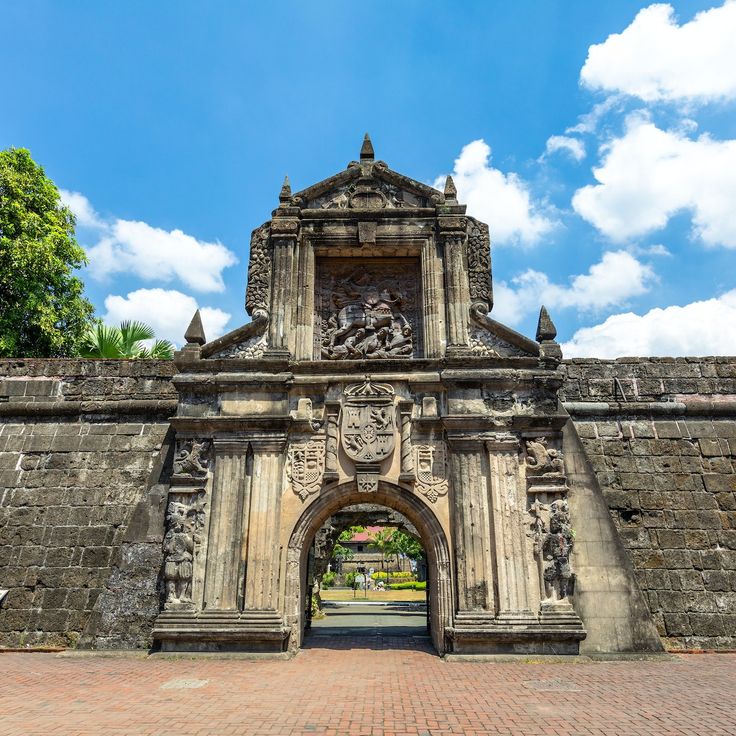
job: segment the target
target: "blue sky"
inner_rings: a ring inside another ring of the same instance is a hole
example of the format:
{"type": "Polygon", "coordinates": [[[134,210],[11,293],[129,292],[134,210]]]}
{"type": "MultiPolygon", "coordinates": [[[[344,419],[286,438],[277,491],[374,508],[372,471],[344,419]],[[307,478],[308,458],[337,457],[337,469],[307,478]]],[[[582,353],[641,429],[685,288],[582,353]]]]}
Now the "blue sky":
{"type": "Polygon", "coordinates": [[[0,104],[0,147],[26,146],[62,190],[78,217],[78,237],[92,258],[83,276],[99,314],[113,321],[129,317],[146,319],[163,336],[179,341],[195,306],[203,307],[209,338],[246,322],[243,301],[250,231],[270,216],[285,172],[296,191],[336,172],[357,157],[363,133],[369,130],[378,157],[400,172],[431,184],[451,172],[470,213],[490,223],[498,319],[532,336],[541,301],[550,309],[567,355],[736,353],[734,268],[736,256],[736,3],[677,2],[669,6],[626,1],[450,2],[298,3],[91,2],[4,2],[0,68],[6,70],[0,104]]]}

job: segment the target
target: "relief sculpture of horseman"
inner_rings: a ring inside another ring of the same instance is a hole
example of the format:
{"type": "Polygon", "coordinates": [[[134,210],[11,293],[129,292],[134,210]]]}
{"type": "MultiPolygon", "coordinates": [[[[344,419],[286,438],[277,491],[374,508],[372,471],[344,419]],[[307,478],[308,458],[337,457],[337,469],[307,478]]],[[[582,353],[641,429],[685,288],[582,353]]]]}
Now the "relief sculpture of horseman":
{"type": "Polygon", "coordinates": [[[411,356],[413,351],[412,328],[402,311],[404,299],[401,292],[387,283],[374,284],[370,274],[352,275],[335,289],[332,295],[332,302],[335,309],[327,321],[325,333],[323,337],[322,357],[328,359],[351,359],[411,356]]]}

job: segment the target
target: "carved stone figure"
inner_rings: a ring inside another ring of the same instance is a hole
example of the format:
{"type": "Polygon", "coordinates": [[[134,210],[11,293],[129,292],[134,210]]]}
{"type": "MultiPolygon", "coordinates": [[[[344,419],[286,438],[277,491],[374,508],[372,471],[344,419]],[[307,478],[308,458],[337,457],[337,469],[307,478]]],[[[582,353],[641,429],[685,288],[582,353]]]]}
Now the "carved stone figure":
{"type": "Polygon", "coordinates": [[[206,441],[189,440],[177,441],[177,450],[173,465],[174,465],[174,475],[186,475],[195,478],[202,478],[206,476],[209,468],[209,454],[211,442],[206,441]]]}
{"type": "Polygon", "coordinates": [[[568,503],[566,499],[558,499],[550,504],[549,530],[544,536],[542,544],[542,554],[544,562],[543,576],[546,596],[549,601],[565,601],[568,597],[574,576],[570,564],[570,557],[574,543],[574,534],[571,526],[568,503]]]}
{"type": "Polygon", "coordinates": [[[292,488],[301,500],[305,500],[308,496],[319,492],[321,488],[325,462],[325,442],[320,440],[311,440],[307,442],[291,443],[288,453],[287,476],[292,484],[292,488]]]}
{"type": "Polygon", "coordinates": [[[446,446],[444,442],[433,442],[435,443],[418,445],[415,449],[416,457],[416,490],[427,498],[431,503],[435,503],[440,496],[446,495],[448,491],[447,460],[446,446]]]}
{"type": "Polygon", "coordinates": [[[542,437],[532,440],[527,440],[526,444],[527,456],[527,473],[535,475],[550,474],[548,473],[560,474],[564,472],[564,466],[562,458],[562,453],[555,449],[547,447],[547,440],[542,437]]]}
{"type": "Polygon", "coordinates": [[[368,377],[363,384],[353,384],[344,391],[346,399],[343,407],[341,432],[343,447],[347,455],[355,462],[377,464],[388,458],[393,452],[395,444],[395,423],[393,402],[394,392],[392,386],[385,384],[374,384],[368,377]]]}
{"type": "Polygon", "coordinates": [[[320,296],[323,316],[320,323],[320,338],[319,354],[322,359],[335,360],[345,360],[412,357],[416,352],[415,333],[406,311],[416,312],[416,287],[409,287],[410,294],[402,283],[407,280],[406,272],[389,275],[390,269],[386,263],[369,270],[363,268],[336,274],[329,282],[332,288],[329,292],[325,289],[320,296]]]}
{"type": "Polygon", "coordinates": [[[204,506],[203,493],[199,493],[190,503],[180,500],[170,500],[167,511],[167,529],[163,543],[164,559],[164,576],[167,606],[192,603],[192,593],[193,565],[196,545],[201,541],[200,532],[204,524],[204,506]]]}

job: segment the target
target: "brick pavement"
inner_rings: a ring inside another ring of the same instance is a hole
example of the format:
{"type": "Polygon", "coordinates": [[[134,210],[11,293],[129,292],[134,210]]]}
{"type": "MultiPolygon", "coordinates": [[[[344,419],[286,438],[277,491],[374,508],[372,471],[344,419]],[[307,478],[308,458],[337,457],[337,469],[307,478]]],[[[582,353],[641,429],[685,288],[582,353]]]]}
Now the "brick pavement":
{"type": "Polygon", "coordinates": [[[524,734],[528,736],[577,735],[736,734],[733,694],[736,681],[736,655],[682,655],[671,661],[584,663],[446,663],[430,652],[423,640],[412,642],[384,637],[335,638],[334,648],[325,648],[322,636],[291,661],[248,661],[241,659],[87,657],[8,653],[0,655],[0,734],[151,735],[228,735],[441,736],[448,734],[524,734]]]}

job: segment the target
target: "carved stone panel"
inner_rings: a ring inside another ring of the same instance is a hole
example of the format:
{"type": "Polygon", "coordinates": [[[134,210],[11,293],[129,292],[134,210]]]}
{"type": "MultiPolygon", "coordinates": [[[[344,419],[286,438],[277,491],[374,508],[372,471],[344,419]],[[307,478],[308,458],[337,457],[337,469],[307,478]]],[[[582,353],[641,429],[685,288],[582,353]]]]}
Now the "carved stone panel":
{"type": "Polygon", "coordinates": [[[246,294],[246,309],[249,315],[254,316],[259,312],[268,312],[270,308],[271,278],[272,266],[272,255],[269,243],[270,233],[270,224],[266,223],[253,231],[251,239],[250,256],[246,294]]]}
{"type": "Polygon", "coordinates": [[[343,448],[350,459],[357,463],[377,465],[392,455],[395,445],[395,410],[393,405],[394,391],[389,384],[373,384],[369,378],[362,384],[354,384],[346,388],[342,416],[341,437],[343,448]]]}
{"type": "Polygon", "coordinates": [[[360,261],[342,258],[325,258],[319,260],[315,300],[315,359],[329,359],[352,360],[418,357],[422,355],[421,299],[417,260],[407,258],[385,259],[371,258],[360,261]]]}
{"type": "Polygon", "coordinates": [[[321,488],[325,463],[325,443],[321,440],[311,440],[307,442],[297,442],[290,444],[288,453],[287,470],[287,476],[295,493],[303,500],[314,494],[318,493],[321,488]]]}
{"type": "Polygon", "coordinates": [[[201,490],[193,493],[170,493],[166,516],[166,531],[163,542],[164,560],[165,605],[167,609],[192,607],[192,586],[194,563],[197,547],[200,542],[205,518],[205,491],[201,490]]]}
{"type": "Polygon", "coordinates": [[[372,179],[353,182],[333,189],[308,203],[308,208],[331,209],[360,209],[371,208],[375,209],[414,208],[431,206],[427,198],[406,190],[384,181],[372,179]]]}
{"type": "Polygon", "coordinates": [[[449,485],[448,480],[447,455],[445,442],[439,441],[425,444],[420,444],[415,447],[416,490],[427,498],[430,502],[435,503],[439,497],[447,494],[449,485]]]}
{"type": "Polygon", "coordinates": [[[182,480],[189,479],[202,479],[206,477],[209,469],[210,459],[211,442],[207,440],[185,439],[179,439],[176,445],[176,452],[173,464],[174,478],[182,480]]]}

